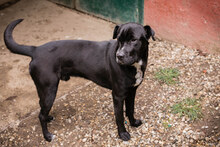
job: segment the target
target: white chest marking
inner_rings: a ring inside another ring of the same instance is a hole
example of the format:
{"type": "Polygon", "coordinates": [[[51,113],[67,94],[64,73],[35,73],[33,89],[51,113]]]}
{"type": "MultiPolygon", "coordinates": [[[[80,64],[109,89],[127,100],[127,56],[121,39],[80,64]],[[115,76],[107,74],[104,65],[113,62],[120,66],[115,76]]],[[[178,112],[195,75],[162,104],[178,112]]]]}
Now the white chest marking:
{"type": "Polygon", "coordinates": [[[138,63],[134,63],[133,65],[136,69],[136,75],[135,76],[136,82],[134,86],[137,86],[142,82],[143,78],[143,73],[141,69],[141,67],[143,63],[143,62],[141,59],[138,63]]]}

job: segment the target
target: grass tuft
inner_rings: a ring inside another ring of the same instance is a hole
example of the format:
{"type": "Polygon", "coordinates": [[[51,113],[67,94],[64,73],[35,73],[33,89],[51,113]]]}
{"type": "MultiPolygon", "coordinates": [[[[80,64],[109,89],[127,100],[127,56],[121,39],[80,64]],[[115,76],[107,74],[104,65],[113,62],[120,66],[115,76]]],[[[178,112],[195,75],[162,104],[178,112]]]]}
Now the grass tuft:
{"type": "Polygon", "coordinates": [[[198,99],[192,98],[188,98],[178,103],[173,105],[171,108],[171,112],[175,114],[179,114],[180,117],[185,116],[187,116],[191,120],[193,121],[202,117],[201,106],[201,104],[200,104],[198,99]]]}
{"type": "Polygon", "coordinates": [[[172,68],[163,68],[165,69],[160,69],[159,71],[155,73],[155,78],[160,81],[167,84],[168,85],[176,84],[178,81],[178,77],[180,74],[178,69],[172,68]]]}

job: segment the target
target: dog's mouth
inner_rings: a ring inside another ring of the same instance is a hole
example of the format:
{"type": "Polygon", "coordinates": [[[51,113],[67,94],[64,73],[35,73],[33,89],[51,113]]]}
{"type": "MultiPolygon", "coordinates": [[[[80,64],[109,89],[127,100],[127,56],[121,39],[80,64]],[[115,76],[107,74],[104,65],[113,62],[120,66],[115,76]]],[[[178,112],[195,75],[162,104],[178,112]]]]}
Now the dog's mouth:
{"type": "Polygon", "coordinates": [[[126,62],[122,60],[120,60],[116,55],[116,61],[119,65],[130,66],[134,64],[135,62],[136,61],[132,61],[126,62]]]}
{"type": "Polygon", "coordinates": [[[117,58],[119,57],[116,57],[116,62],[121,65],[123,65],[123,62],[122,61],[117,58]]]}

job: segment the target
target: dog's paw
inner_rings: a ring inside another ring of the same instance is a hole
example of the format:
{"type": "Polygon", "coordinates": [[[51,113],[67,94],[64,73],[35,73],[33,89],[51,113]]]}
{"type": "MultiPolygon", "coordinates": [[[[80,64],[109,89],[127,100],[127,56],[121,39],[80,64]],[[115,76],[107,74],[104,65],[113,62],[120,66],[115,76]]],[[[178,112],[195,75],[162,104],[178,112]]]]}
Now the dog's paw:
{"type": "Polygon", "coordinates": [[[135,127],[139,127],[142,123],[142,121],[138,119],[134,119],[136,120],[132,123],[131,122],[131,126],[135,127]]]}
{"type": "Polygon", "coordinates": [[[56,136],[50,133],[46,133],[48,134],[44,135],[45,140],[49,142],[51,142],[55,137],[56,136]]]}
{"type": "Polygon", "coordinates": [[[48,123],[52,121],[53,119],[54,121],[54,117],[49,115],[46,120],[48,123]]]}
{"type": "Polygon", "coordinates": [[[127,141],[130,140],[130,134],[127,132],[123,132],[119,133],[120,140],[121,138],[123,141],[127,141]]]}

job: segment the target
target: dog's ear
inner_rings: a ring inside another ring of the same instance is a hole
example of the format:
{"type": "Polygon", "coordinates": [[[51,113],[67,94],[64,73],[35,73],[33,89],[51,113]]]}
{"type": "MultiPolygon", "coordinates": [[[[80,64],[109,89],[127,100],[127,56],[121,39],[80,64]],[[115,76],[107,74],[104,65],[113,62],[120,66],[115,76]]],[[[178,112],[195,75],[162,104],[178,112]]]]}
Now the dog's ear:
{"type": "Polygon", "coordinates": [[[116,25],[114,29],[113,35],[113,39],[117,38],[118,33],[119,25],[116,25]]]}
{"type": "Polygon", "coordinates": [[[155,36],[155,33],[153,29],[148,25],[144,26],[144,28],[147,34],[146,37],[148,39],[150,39],[151,36],[152,38],[155,42],[154,34],[155,36]]]}

